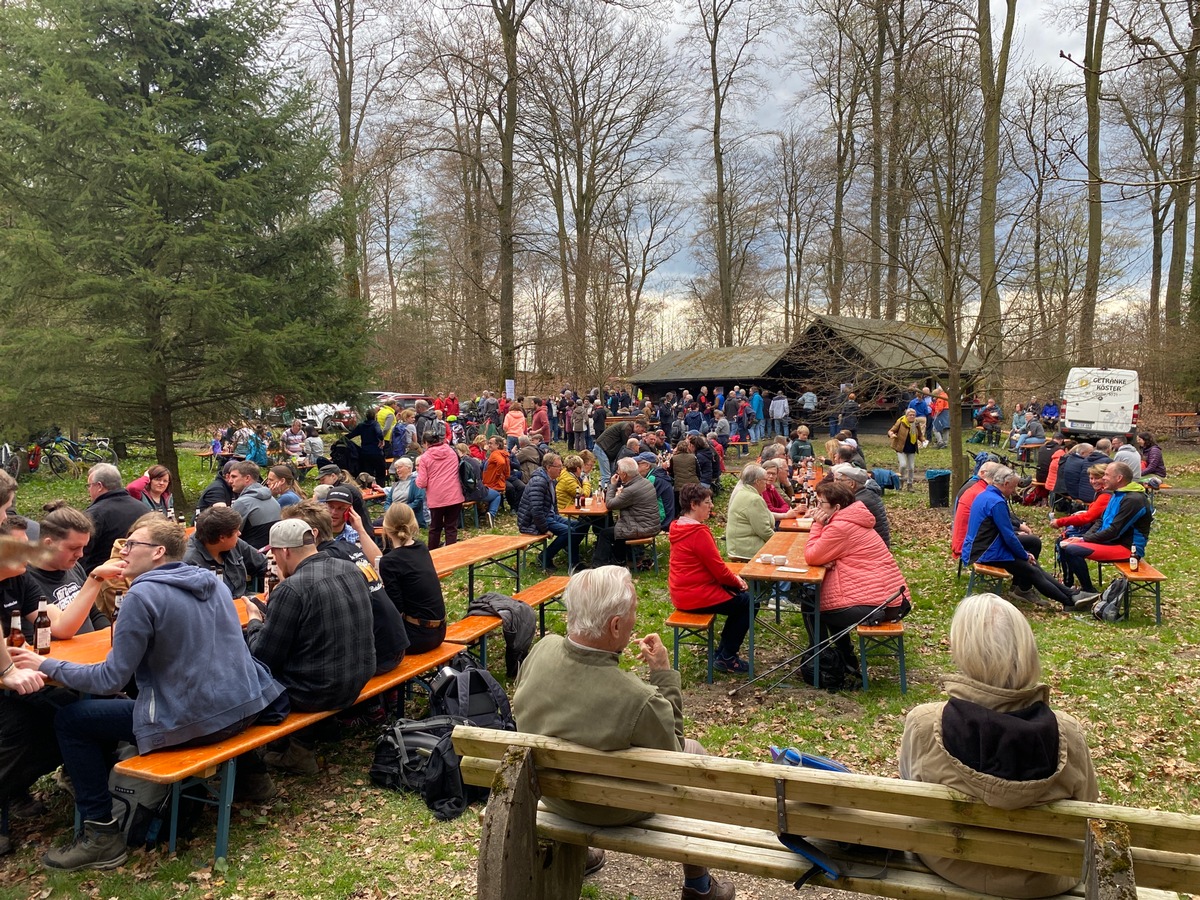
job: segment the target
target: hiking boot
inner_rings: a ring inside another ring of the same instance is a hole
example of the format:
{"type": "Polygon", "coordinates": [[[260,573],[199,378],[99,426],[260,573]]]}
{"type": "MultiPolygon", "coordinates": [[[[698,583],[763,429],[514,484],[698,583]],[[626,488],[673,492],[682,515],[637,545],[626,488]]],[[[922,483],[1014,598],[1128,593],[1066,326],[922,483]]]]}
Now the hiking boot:
{"type": "Polygon", "coordinates": [[[588,847],[584,872],[585,879],[603,868],[606,863],[606,854],[603,849],[588,847]]]}
{"type": "Polygon", "coordinates": [[[706,892],[700,892],[685,885],[682,889],[681,900],[733,900],[736,892],[734,884],[727,880],[720,880],[710,874],[710,889],[706,892]]]}
{"type": "Polygon", "coordinates": [[[1096,592],[1080,592],[1075,598],[1073,603],[1063,608],[1071,612],[1083,612],[1091,610],[1093,606],[1099,599],[1101,595],[1096,592]]]}
{"type": "Polygon", "coordinates": [[[319,768],[316,756],[312,749],[306,747],[295,739],[291,739],[284,751],[268,751],[263,754],[263,760],[268,765],[294,774],[305,775],[312,775],[317,774],[319,768]]]}
{"type": "Polygon", "coordinates": [[[33,819],[47,814],[48,810],[44,803],[28,794],[26,794],[23,799],[10,802],[10,815],[18,819],[33,819]]]}
{"type": "Polygon", "coordinates": [[[278,790],[269,773],[262,772],[245,775],[239,774],[236,780],[234,797],[234,801],[251,803],[268,801],[276,796],[278,790]]]}
{"type": "Polygon", "coordinates": [[[1030,587],[1022,589],[1014,587],[1009,590],[1009,597],[1025,602],[1045,608],[1049,608],[1049,601],[1045,600],[1036,589],[1030,587]]]}
{"type": "Polygon", "coordinates": [[[65,871],[75,871],[83,869],[111,869],[122,865],[129,856],[124,835],[114,819],[106,823],[85,820],[82,833],[76,836],[70,845],[50,851],[41,857],[44,867],[65,871]]]}

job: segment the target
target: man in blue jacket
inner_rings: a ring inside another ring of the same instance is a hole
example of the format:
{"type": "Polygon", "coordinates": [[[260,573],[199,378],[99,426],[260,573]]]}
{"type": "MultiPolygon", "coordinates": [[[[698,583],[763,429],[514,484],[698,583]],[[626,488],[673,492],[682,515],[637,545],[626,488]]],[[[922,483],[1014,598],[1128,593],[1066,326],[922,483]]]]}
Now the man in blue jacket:
{"type": "Polygon", "coordinates": [[[996,470],[991,483],[972,503],[966,538],[963,544],[961,558],[972,564],[981,563],[1008,570],[1013,576],[1012,597],[1045,608],[1054,608],[1044,597],[1057,602],[1065,610],[1090,608],[1098,595],[1093,592],[1075,593],[1040,567],[1034,554],[1026,550],[1013,526],[1008,503],[1017,488],[1019,477],[1013,470],[1002,466],[996,470]]]}
{"type": "Polygon", "coordinates": [[[88,576],[99,582],[127,578],[133,582],[124,596],[109,655],[102,663],[83,665],[40,656],[24,648],[12,650],[15,662],[23,668],[36,669],[62,686],[101,697],[112,697],[136,675],[138,699],[84,699],[58,710],[55,725],[66,770],[72,781],[83,830],[69,846],[48,852],[41,860],[46,867],[66,871],[116,868],[127,859],[125,838],[113,816],[108,784],[111,748],[117,741],[135,741],[141,754],[168,747],[214,743],[243,731],[283,692],[266,667],[249,655],[229,589],[213,572],[182,563],[186,535],[181,525],[151,512],[135,522],[118,560],[104,562],[88,576]]]}
{"type": "Polygon", "coordinates": [[[1064,539],[1061,546],[1064,563],[1085,591],[1093,591],[1089,568],[1089,560],[1110,561],[1127,560],[1132,556],[1143,557],[1153,517],[1153,511],[1144,487],[1135,481],[1132,469],[1123,462],[1112,462],[1107,466],[1104,476],[1104,485],[1112,494],[1101,518],[1081,537],[1064,539]]]}
{"type": "Polygon", "coordinates": [[[544,455],[542,467],[536,470],[526,485],[517,510],[518,527],[521,534],[553,534],[554,538],[541,556],[541,565],[548,573],[553,571],[555,557],[560,550],[568,546],[568,561],[573,564],[579,560],[579,546],[586,532],[586,526],[571,522],[558,512],[555,484],[564,467],[561,459],[556,453],[548,453],[544,455]]]}

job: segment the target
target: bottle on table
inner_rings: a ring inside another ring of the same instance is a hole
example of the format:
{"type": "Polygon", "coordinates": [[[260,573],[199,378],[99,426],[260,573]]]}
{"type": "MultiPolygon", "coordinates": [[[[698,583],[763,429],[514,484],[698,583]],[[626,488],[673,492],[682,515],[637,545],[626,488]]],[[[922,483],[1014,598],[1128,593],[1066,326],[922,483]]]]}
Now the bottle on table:
{"type": "Polygon", "coordinates": [[[34,624],[35,638],[35,651],[42,655],[50,654],[51,636],[51,623],[48,611],[48,603],[47,599],[40,599],[34,624]]]}
{"type": "Polygon", "coordinates": [[[7,646],[12,647],[20,647],[26,644],[21,623],[21,616],[19,610],[14,610],[11,617],[7,641],[7,646]]]}
{"type": "Polygon", "coordinates": [[[582,509],[584,505],[583,500],[583,495],[582,486],[578,485],[575,494],[574,505],[576,509],[582,509]]]}
{"type": "Polygon", "coordinates": [[[167,516],[168,520],[172,521],[176,521],[175,511],[173,504],[168,507],[167,512],[167,516]]]}
{"type": "Polygon", "coordinates": [[[268,564],[268,568],[265,580],[264,589],[264,599],[269,601],[271,593],[279,586],[281,579],[275,563],[272,559],[268,564]]]}
{"type": "Polygon", "coordinates": [[[1131,554],[1129,561],[1129,567],[1131,571],[1137,571],[1139,562],[1138,557],[1135,552],[1131,554]]]}

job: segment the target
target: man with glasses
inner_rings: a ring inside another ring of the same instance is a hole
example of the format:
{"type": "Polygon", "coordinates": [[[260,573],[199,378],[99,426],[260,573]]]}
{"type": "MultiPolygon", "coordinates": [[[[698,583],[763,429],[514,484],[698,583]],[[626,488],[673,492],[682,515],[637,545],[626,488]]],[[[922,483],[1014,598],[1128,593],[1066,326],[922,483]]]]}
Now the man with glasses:
{"type": "Polygon", "coordinates": [[[182,563],[186,536],[182,526],[152,512],[137,520],[117,559],[103,562],[88,575],[93,582],[130,580],[108,657],[101,663],[86,666],[39,655],[26,648],[13,648],[13,657],[19,667],[37,672],[66,687],[105,699],[84,699],[58,710],[55,727],[83,829],[68,846],[48,852],[41,858],[45,867],[67,871],[116,868],[127,859],[126,840],[113,815],[108,785],[112,746],[121,740],[135,742],[140,753],[171,747],[214,743],[242,732],[283,692],[267,668],[250,657],[228,588],[212,572],[182,563]],[[114,698],[136,674],[139,690],[137,700],[114,698]]]}
{"type": "Polygon", "coordinates": [[[580,544],[586,531],[586,526],[572,522],[558,512],[556,496],[556,482],[563,469],[562,459],[556,453],[545,453],[542,467],[536,470],[526,486],[518,507],[518,527],[521,534],[553,534],[554,538],[541,556],[541,565],[549,574],[554,572],[554,559],[558,552],[570,543],[569,559],[578,560],[580,544]]]}
{"type": "Polygon", "coordinates": [[[110,558],[114,541],[127,535],[131,526],[146,513],[146,506],[126,492],[121,474],[116,466],[106,463],[99,463],[90,468],[87,477],[87,488],[91,503],[85,511],[94,524],[94,531],[85,549],[82,564],[85,572],[89,573],[110,558]]]}

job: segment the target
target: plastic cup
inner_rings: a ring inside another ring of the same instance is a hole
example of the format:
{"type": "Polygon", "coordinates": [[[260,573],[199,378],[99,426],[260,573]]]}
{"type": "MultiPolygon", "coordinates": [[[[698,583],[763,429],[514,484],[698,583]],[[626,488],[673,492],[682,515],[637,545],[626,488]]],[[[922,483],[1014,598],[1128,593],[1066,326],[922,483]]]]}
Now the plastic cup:
{"type": "Polygon", "coordinates": [[[772,564],[773,560],[773,557],[769,555],[762,555],[756,559],[761,564],[772,564]]]}
{"type": "Polygon", "coordinates": [[[787,555],[777,555],[773,557],[773,563],[778,566],[782,566],[787,564],[787,555]]]}

